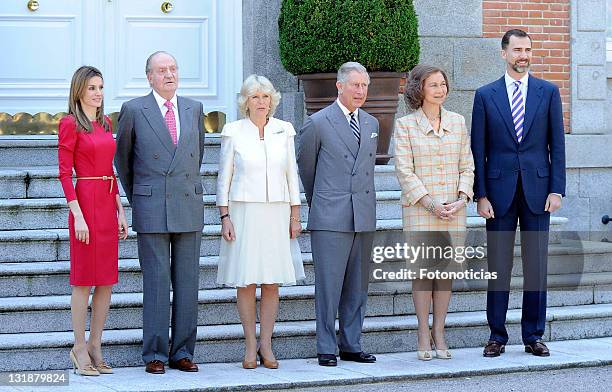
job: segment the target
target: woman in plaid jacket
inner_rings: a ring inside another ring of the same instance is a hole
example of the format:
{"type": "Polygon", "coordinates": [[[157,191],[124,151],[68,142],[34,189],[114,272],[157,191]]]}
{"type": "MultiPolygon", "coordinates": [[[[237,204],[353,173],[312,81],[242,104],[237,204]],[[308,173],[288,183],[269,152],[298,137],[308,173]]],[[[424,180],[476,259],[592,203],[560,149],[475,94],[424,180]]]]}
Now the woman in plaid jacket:
{"type": "MultiPolygon", "coordinates": [[[[408,246],[426,248],[434,246],[441,252],[419,258],[419,265],[428,267],[425,272],[446,271],[461,268],[460,262],[449,259],[448,253],[441,254],[451,245],[453,252],[464,245],[466,226],[466,205],[473,195],[474,165],[470,147],[470,138],[462,115],[445,110],[442,106],[449,92],[448,78],[443,70],[429,65],[417,65],[409,74],[405,90],[405,102],[413,112],[396,120],[394,135],[396,173],[402,190],[403,228],[408,246]],[[424,265],[426,258],[431,263],[424,265]]],[[[414,259],[408,261],[408,269],[416,272],[416,278],[412,282],[412,292],[418,323],[418,358],[422,360],[432,360],[434,347],[437,358],[450,359],[451,355],[445,340],[444,331],[445,320],[451,295],[452,280],[422,275],[423,268],[415,269],[414,259]],[[433,323],[431,333],[429,327],[429,309],[433,301],[433,323]]]]}

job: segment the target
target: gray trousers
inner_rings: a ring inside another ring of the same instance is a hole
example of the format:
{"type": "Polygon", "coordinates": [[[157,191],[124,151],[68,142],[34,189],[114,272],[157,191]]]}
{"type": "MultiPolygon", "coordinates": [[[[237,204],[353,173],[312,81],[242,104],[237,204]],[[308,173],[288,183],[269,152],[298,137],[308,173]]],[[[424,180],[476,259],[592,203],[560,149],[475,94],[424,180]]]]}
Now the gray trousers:
{"type": "Polygon", "coordinates": [[[369,265],[373,240],[373,232],[358,233],[350,232],[316,231],[311,232],[311,245],[315,270],[315,295],[317,350],[317,354],[334,354],[337,346],[341,351],[352,352],[362,352],[360,341],[363,322],[365,317],[368,291],[369,275],[369,265]],[[339,343],[337,342],[335,324],[337,314],[339,319],[339,343]]]}
{"type": "Polygon", "coordinates": [[[184,233],[138,233],[137,238],[140,264],[143,276],[143,351],[142,358],[145,363],[153,360],[168,361],[177,361],[183,358],[193,359],[196,340],[197,327],[199,275],[199,260],[202,232],[186,232],[184,233]],[[171,284],[173,292],[171,328],[172,341],[169,347],[170,295],[171,284]]]}

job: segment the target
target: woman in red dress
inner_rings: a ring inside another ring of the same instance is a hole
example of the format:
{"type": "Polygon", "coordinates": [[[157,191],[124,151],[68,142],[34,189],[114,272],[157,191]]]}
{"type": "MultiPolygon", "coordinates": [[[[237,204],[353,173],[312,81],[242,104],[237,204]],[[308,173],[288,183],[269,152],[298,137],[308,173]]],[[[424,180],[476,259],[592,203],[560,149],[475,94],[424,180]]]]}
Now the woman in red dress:
{"type": "Polygon", "coordinates": [[[115,151],[115,143],[111,129],[111,121],[103,113],[103,80],[100,71],[90,66],[81,66],[74,74],[71,82],[69,102],[69,114],[60,120],[58,145],[59,177],[69,208],[70,260],[70,284],[72,288],[71,304],[72,322],[75,340],[70,356],[76,374],[97,376],[101,373],[113,373],[112,368],[104,361],[101,350],[101,338],[110,303],[112,285],[118,282],[118,238],[126,239],[128,227],[118,190],[112,164],[115,151]],[[89,341],[85,340],[85,332],[89,297],[91,286],[95,287],[92,300],[89,341]],[[73,184],[73,167],[76,174],[76,188],[73,184]]]}

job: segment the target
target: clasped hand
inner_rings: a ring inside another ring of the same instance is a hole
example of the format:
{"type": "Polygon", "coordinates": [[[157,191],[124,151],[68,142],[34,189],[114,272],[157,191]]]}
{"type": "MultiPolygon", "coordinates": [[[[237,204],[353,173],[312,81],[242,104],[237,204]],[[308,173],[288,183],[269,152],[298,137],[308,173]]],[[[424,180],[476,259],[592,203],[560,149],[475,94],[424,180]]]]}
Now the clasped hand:
{"type": "Polygon", "coordinates": [[[433,212],[436,217],[443,220],[451,221],[455,219],[458,212],[465,207],[465,202],[462,200],[458,200],[451,203],[447,203],[443,204],[437,203],[434,204],[434,210],[433,212]]]}

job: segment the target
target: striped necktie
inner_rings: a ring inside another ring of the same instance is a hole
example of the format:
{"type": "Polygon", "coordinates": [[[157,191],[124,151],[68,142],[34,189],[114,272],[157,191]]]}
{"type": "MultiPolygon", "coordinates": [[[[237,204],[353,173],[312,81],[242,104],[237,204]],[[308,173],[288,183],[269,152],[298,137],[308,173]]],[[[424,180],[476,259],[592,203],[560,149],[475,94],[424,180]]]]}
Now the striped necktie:
{"type": "Polygon", "coordinates": [[[512,96],[512,103],[511,108],[513,121],[518,142],[521,143],[523,136],[523,129],[525,113],[525,108],[523,95],[521,91],[521,81],[515,81],[514,83],[515,89],[512,96]]]}
{"type": "Polygon", "coordinates": [[[351,112],[350,115],[350,125],[352,132],[356,139],[359,145],[360,141],[360,133],[359,126],[357,120],[355,116],[355,112],[351,112]]]}

